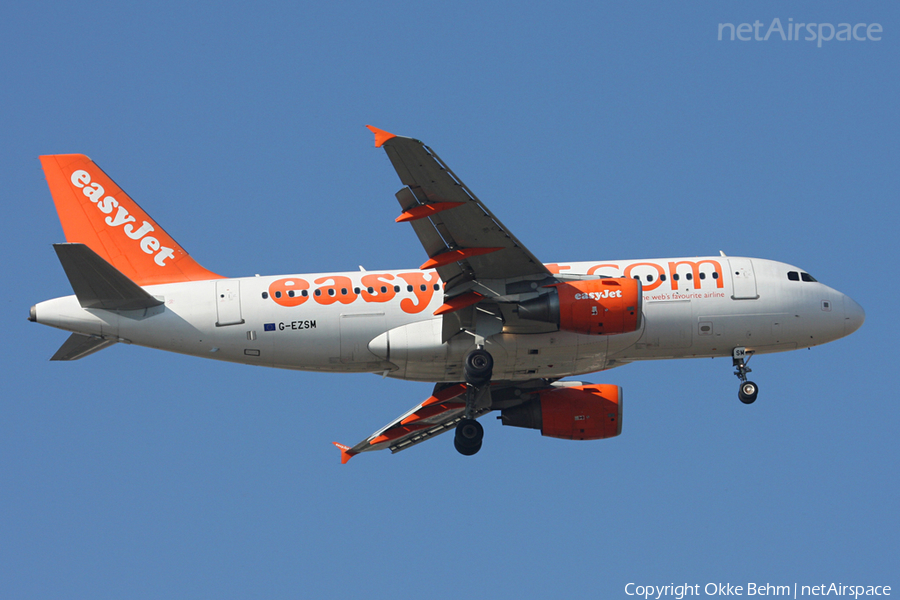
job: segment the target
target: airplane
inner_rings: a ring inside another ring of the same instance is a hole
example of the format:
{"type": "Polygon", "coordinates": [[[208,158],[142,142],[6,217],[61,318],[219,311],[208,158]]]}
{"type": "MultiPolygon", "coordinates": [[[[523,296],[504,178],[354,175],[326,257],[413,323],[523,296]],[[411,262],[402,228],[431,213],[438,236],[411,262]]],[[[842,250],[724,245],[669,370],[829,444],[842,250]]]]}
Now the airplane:
{"type": "Polygon", "coordinates": [[[395,221],[411,225],[428,258],[418,269],[300,274],[227,278],[203,268],[87,156],[76,154],[39,157],[67,240],[53,246],[75,294],[40,302],[30,309],[29,320],[72,332],[50,360],[75,361],[119,342],[207,358],[277,368],[340,373],[368,372],[394,378],[435,383],[431,396],[352,447],[335,442],[344,463],[361,452],[388,449],[395,453],[453,429],[455,449],[462,455],[472,456],[482,448],[484,431],[477,419],[496,410],[502,425],[540,430],[543,436],[575,440],[605,439],[621,434],[623,397],[621,386],[563,380],[640,361],[696,357],[731,357],[742,403],[754,403],[760,390],[748,377],[750,356],[817,346],[850,335],[864,323],[864,309],[848,296],[821,283],[800,268],[771,260],[726,255],[653,259],[584,261],[546,264],[537,259],[424,143],[368,126],[375,136],[375,146],[384,150],[404,186],[395,194],[402,211],[395,221]]]}

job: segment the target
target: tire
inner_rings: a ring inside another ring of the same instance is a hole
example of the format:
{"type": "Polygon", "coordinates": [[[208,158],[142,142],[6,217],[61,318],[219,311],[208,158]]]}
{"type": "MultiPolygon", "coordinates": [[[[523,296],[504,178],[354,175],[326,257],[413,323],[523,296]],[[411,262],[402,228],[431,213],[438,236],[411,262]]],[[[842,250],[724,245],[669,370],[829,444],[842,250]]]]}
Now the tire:
{"type": "Polygon", "coordinates": [[[484,385],[490,381],[492,375],[493,363],[493,359],[488,351],[481,349],[472,350],[466,357],[464,366],[466,383],[478,387],[484,385]]]}
{"type": "Polygon", "coordinates": [[[468,456],[473,455],[479,451],[482,445],[484,432],[480,423],[474,419],[462,419],[457,426],[454,439],[454,445],[457,450],[461,454],[468,456]]]}
{"type": "Polygon", "coordinates": [[[758,387],[754,382],[746,381],[747,382],[742,382],[739,388],[739,399],[745,404],[752,404],[757,399],[758,391],[758,387]]]}
{"type": "Polygon", "coordinates": [[[461,454],[465,456],[470,456],[476,454],[481,448],[481,442],[477,446],[469,447],[465,447],[460,445],[457,439],[454,440],[454,445],[457,451],[461,454]]]}

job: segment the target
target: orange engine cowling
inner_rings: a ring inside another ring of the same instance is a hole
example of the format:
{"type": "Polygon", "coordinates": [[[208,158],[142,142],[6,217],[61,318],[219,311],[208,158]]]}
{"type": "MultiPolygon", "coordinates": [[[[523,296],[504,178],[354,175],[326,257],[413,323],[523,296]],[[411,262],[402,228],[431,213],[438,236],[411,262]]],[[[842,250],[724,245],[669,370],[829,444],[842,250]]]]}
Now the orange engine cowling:
{"type": "Polygon", "coordinates": [[[642,288],[639,280],[628,278],[606,278],[602,279],[559,283],[552,286],[550,293],[520,303],[517,308],[518,318],[555,323],[561,330],[592,335],[607,335],[633,332],[641,328],[642,308],[642,288]]]}
{"type": "Polygon", "coordinates": [[[541,430],[542,435],[556,438],[578,440],[591,440],[612,437],[621,434],[622,418],[622,391],[619,386],[608,384],[588,384],[576,386],[557,388],[537,393],[536,397],[522,404],[502,410],[500,419],[503,425],[528,428],[541,430]]]}

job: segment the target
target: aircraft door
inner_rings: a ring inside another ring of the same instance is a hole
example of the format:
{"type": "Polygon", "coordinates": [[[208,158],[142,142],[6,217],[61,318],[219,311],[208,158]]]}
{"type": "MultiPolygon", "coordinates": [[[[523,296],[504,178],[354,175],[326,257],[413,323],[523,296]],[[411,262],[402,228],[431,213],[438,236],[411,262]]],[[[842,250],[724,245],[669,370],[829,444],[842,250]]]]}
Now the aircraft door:
{"type": "Polygon", "coordinates": [[[239,324],[244,322],[241,311],[240,284],[239,280],[226,279],[216,280],[216,287],[217,327],[239,324]]]}
{"type": "Polygon", "coordinates": [[[749,258],[727,258],[730,266],[733,288],[732,299],[759,299],[752,262],[749,258]]]}

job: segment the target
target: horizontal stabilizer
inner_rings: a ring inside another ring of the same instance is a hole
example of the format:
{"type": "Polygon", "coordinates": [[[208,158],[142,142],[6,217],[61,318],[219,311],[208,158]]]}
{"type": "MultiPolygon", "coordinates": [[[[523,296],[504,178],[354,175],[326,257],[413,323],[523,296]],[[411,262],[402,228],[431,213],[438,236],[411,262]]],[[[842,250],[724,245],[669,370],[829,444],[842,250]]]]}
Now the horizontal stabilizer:
{"type": "Polygon", "coordinates": [[[84,308],[115,310],[135,310],[146,309],[160,305],[164,303],[151,295],[102,258],[86,245],[77,243],[53,244],[80,305],[84,308]]]}
{"type": "Polygon", "coordinates": [[[116,341],[99,337],[73,333],[50,359],[52,361],[68,361],[80,359],[93,353],[103,349],[116,343],[116,341]]]}

